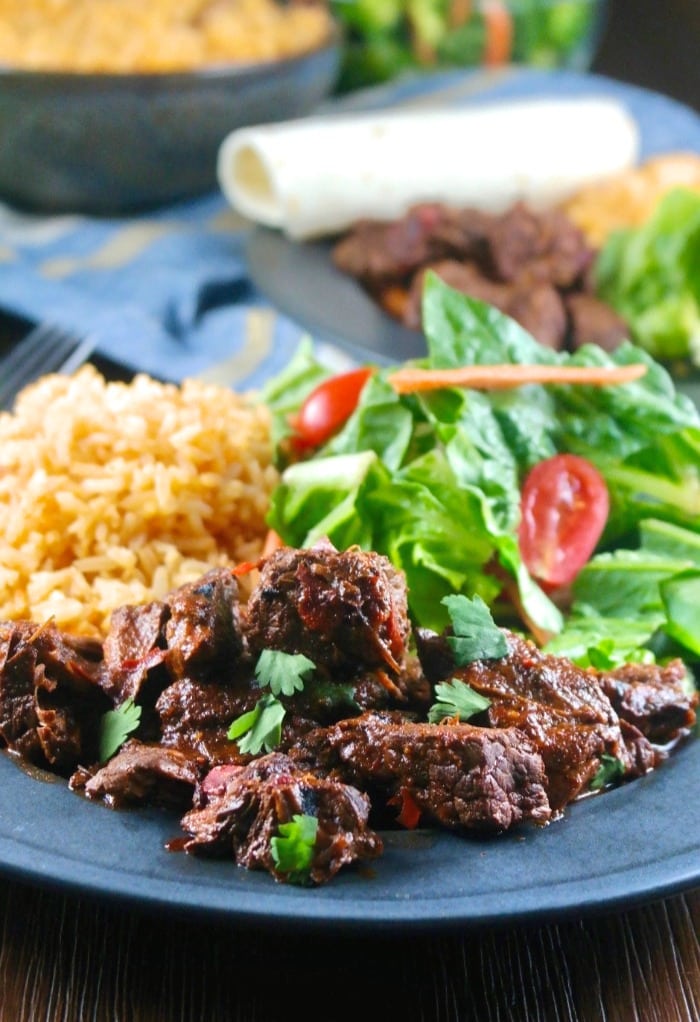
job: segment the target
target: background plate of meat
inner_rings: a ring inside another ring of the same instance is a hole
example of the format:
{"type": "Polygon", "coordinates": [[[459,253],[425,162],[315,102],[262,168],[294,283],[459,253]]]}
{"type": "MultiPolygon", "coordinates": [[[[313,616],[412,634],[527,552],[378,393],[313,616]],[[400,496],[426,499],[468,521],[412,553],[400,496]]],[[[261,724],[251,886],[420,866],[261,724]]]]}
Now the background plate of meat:
{"type": "MultiPolygon", "coordinates": [[[[390,237],[370,224],[353,237],[348,234],[303,243],[292,241],[280,232],[260,227],[251,231],[247,251],[249,273],[258,290],[279,309],[317,338],[332,342],[362,360],[397,362],[424,355],[425,345],[419,326],[419,274],[413,274],[413,293],[394,286],[397,277],[410,278],[415,265],[433,264],[448,283],[495,305],[518,320],[543,343],[572,347],[582,338],[611,346],[626,332],[618,317],[594,307],[585,277],[585,253],[578,252],[580,265],[573,267],[571,237],[562,236],[559,251],[567,265],[556,259],[545,287],[518,287],[517,266],[504,264],[503,254],[513,250],[508,239],[515,240],[519,259],[524,237],[551,236],[557,229],[550,215],[542,223],[531,211],[515,208],[502,218],[475,217],[443,216],[433,203],[426,203],[393,227],[390,237]],[[426,227],[425,221],[437,217],[439,224],[426,227]],[[466,269],[458,264],[461,257],[470,260],[466,269]],[[578,274],[578,281],[572,285],[569,276],[578,274]],[[466,243],[469,253],[460,252],[466,243]]],[[[700,124],[697,114],[676,101],[644,89],[594,75],[557,70],[546,74],[509,76],[479,92],[487,101],[528,97],[581,96],[614,98],[623,103],[639,124],[641,138],[640,161],[671,152],[700,152],[700,124]]],[[[443,89],[448,97],[455,83],[448,78],[443,89]]]]}

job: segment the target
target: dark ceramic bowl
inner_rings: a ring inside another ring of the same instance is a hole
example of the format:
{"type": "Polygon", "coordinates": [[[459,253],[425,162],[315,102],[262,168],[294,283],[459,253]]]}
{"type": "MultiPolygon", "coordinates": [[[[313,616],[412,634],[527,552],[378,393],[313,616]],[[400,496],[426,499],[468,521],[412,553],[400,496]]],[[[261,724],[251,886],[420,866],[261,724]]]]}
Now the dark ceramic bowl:
{"type": "Polygon", "coordinates": [[[268,63],[211,68],[181,73],[125,74],[94,74],[0,70],[0,198],[17,206],[39,211],[111,214],[158,205],[216,189],[216,156],[222,140],[230,131],[243,126],[292,118],[308,113],[333,89],[340,63],[340,40],[333,36],[323,47],[303,55],[268,63]]]}

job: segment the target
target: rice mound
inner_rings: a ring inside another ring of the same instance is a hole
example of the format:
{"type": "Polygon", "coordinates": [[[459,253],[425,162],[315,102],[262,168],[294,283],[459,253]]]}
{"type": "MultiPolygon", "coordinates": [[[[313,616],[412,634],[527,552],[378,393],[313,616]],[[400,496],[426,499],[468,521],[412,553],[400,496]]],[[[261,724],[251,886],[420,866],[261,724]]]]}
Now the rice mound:
{"type": "Polygon", "coordinates": [[[166,385],[141,374],[130,383],[108,382],[89,364],[72,376],[47,375],[21,393],[12,413],[0,413],[0,620],[54,621],[58,627],[83,635],[104,636],[114,607],[157,599],[215,566],[253,559],[263,550],[269,496],[279,477],[272,463],[269,412],[245,395],[195,380],[166,385]]]}

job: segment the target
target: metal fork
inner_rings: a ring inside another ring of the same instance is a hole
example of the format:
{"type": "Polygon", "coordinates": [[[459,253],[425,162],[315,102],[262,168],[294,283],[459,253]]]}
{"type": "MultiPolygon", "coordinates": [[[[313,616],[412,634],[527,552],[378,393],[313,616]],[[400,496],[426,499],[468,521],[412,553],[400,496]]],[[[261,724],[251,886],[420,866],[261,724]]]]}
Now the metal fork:
{"type": "Polygon", "coordinates": [[[18,393],[29,383],[47,373],[71,373],[87,360],[95,347],[95,337],[77,335],[61,327],[48,324],[39,324],[14,346],[7,356],[0,360],[0,409],[9,409],[18,393]]]}

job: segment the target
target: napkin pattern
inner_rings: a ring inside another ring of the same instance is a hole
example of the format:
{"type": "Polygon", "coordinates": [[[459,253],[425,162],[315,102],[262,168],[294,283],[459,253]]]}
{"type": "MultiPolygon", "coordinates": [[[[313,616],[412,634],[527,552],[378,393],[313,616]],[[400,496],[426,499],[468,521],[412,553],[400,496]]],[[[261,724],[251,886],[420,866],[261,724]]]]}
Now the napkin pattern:
{"type": "MultiPolygon", "coordinates": [[[[123,218],[95,218],[73,215],[47,217],[27,214],[0,204],[0,307],[33,321],[48,320],[95,336],[99,353],[131,369],[174,381],[200,374],[243,389],[254,388],[286,364],[305,332],[300,325],[269,307],[247,278],[244,246],[251,226],[235,214],[218,192],[194,200],[123,218]]],[[[452,72],[408,78],[325,104],[319,111],[331,115],[338,110],[372,110],[400,105],[441,107],[540,96],[608,95],[620,99],[637,119],[642,133],[642,156],[682,148],[700,151],[700,116],[670,98],[592,75],[513,68],[497,72],[452,72]]],[[[329,356],[336,357],[320,337],[314,339],[329,356]]]]}

